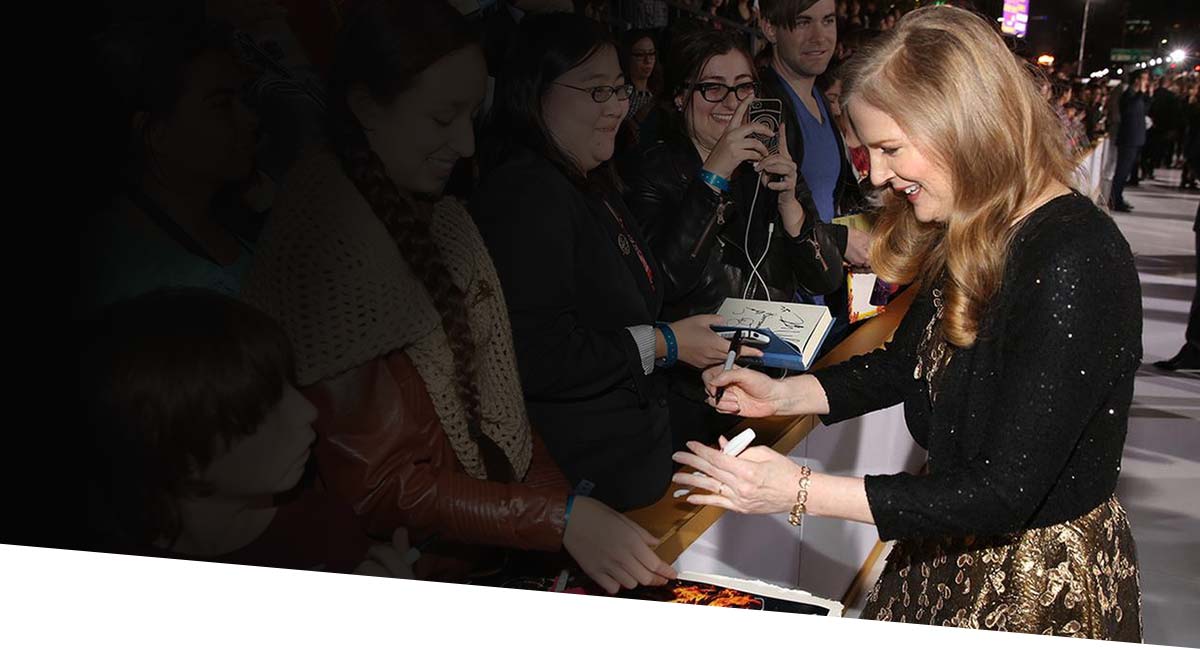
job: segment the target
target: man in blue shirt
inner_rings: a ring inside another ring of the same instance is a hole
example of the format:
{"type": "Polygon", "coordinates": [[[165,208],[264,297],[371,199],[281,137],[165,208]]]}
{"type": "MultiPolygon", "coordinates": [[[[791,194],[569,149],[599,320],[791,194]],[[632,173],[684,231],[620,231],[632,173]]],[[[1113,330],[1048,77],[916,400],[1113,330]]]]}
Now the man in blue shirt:
{"type": "MultiPolygon", "coordinates": [[[[869,267],[868,254],[871,238],[868,233],[832,224],[832,218],[859,208],[854,203],[861,198],[839,128],[832,120],[823,96],[814,86],[817,77],[825,72],[836,48],[837,24],[835,0],[759,0],[763,33],[773,47],[770,65],[760,73],[762,96],[778,98],[783,102],[783,118],[787,126],[788,147],[817,208],[817,215],[805,215],[820,220],[818,226],[831,229],[842,250],[843,258],[852,266],[869,267]]],[[[829,305],[840,326],[845,326],[848,309],[846,291],[845,286],[834,296],[799,296],[803,301],[829,305]]]]}

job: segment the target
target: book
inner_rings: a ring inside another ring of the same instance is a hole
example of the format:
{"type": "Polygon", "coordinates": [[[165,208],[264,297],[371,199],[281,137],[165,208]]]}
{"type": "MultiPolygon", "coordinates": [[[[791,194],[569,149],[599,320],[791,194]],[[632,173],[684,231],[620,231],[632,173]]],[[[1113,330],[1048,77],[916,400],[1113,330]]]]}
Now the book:
{"type": "MultiPolygon", "coordinates": [[[[852,271],[847,274],[847,281],[849,309],[849,322],[853,323],[873,317],[884,312],[887,307],[883,304],[876,304],[879,283],[877,275],[873,273],[856,273],[852,271]]],[[[885,300],[888,294],[884,293],[885,300]]]]}
{"type": "Polygon", "coordinates": [[[574,571],[565,578],[535,577],[512,578],[498,586],[512,588],[620,598],[761,611],[770,611],[839,617],[843,616],[843,605],[839,602],[815,596],[805,591],[756,580],[720,576],[682,571],[677,578],[662,586],[640,586],[633,589],[623,589],[610,596],[584,575],[574,571]]]}
{"type": "MultiPolygon", "coordinates": [[[[858,272],[848,269],[846,280],[848,295],[848,321],[853,323],[876,316],[886,311],[886,305],[894,290],[893,286],[880,280],[876,274],[869,272],[858,272]]],[[[874,227],[867,215],[859,213],[834,218],[833,223],[870,233],[874,227]]]]}
{"type": "Polygon", "coordinates": [[[726,298],[717,313],[725,319],[725,324],[711,327],[716,332],[750,329],[765,335],[769,340],[768,345],[759,348],[764,352],[762,357],[742,357],[744,363],[798,371],[807,371],[811,366],[833,324],[834,320],[827,306],[796,303],[726,298]]]}
{"type": "Polygon", "coordinates": [[[854,213],[856,214],[845,215],[833,218],[832,223],[864,231],[868,233],[872,231],[872,225],[866,214],[861,213],[854,213]]]}

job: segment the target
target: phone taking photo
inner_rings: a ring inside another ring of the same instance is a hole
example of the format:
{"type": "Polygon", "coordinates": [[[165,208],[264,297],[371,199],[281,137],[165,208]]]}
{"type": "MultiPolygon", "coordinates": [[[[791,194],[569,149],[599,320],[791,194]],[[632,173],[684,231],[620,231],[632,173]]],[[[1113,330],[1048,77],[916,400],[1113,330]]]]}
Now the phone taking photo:
{"type": "Polygon", "coordinates": [[[751,136],[764,143],[770,154],[776,154],[779,150],[778,134],[782,115],[782,100],[770,98],[756,99],[752,100],[748,110],[748,119],[750,123],[762,124],[772,131],[772,136],[766,136],[756,133],[751,136]]]}

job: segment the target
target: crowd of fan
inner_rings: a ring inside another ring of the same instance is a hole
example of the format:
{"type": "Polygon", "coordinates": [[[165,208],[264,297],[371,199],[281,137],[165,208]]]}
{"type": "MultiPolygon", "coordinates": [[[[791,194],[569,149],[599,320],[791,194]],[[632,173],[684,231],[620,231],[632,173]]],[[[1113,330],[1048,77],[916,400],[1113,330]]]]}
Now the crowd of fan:
{"type": "MultiPolygon", "coordinates": [[[[724,360],[729,343],[709,329],[721,299],[745,296],[828,305],[839,323],[825,349],[849,335],[845,270],[870,268],[871,234],[832,222],[868,207],[869,157],[841,112],[842,64],[902,16],[874,0],[829,2],[725,2],[502,2],[470,23],[441,0],[356,2],[128,3],[97,28],[93,53],[97,131],[110,136],[96,168],[111,172],[80,232],[81,289],[75,306],[85,332],[80,410],[91,418],[84,445],[93,452],[87,548],[403,576],[461,578],[486,563],[474,546],[566,552],[607,589],[658,582],[673,572],[648,550],[654,539],[619,512],[655,501],[671,481],[671,452],[696,439],[711,445],[732,423],[707,406],[698,370],[724,360]],[[759,96],[777,97],[785,108],[776,152],[730,118],[759,96]],[[406,529],[423,545],[427,559],[409,567],[406,529]],[[357,533],[337,540],[327,524],[336,521],[357,533]],[[548,8],[573,10],[594,20],[543,12],[548,8]]],[[[1193,75],[1161,78],[1148,112],[1154,123],[1142,159],[1145,172],[1195,158],[1199,87],[1193,75]]],[[[1043,86],[1077,149],[1114,127],[1122,88],[1052,81],[1043,86]]]]}

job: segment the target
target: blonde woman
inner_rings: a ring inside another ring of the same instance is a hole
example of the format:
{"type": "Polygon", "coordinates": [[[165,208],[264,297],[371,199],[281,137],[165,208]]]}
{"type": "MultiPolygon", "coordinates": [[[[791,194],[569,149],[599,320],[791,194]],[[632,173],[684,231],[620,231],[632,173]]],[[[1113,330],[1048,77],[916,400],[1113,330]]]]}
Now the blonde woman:
{"type": "Polygon", "coordinates": [[[986,21],[959,8],[932,7],[909,14],[852,64],[843,99],[853,129],[871,152],[871,181],[884,196],[872,257],[874,269],[887,281],[919,283],[919,294],[888,347],[811,374],[776,381],[748,369],[706,372],[706,389],[726,388],[717,410],[747,416],[818,414],[829,424],[903,402],[910,432],[929,453],[927,473],[843,478],[810,471],[761,446],[732,459],[695,444],[675,458],[705,474],[679,473],[674,480],[709,492],[688,499],[748,513],[790,512],[796,526],[806,514],[873,523],[884,540],[898,540],[862,616],[876,619],[1132,641],[1141,639],[1140,594],[1133,538],[1123,510],[1114,496],[1134,382],[1142,351],[1139,284],[1130,249],[1111,220],[1069,185],[1072,173],[1058,121],[1029,76],[986,21]]]}

